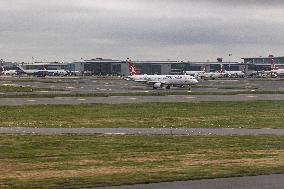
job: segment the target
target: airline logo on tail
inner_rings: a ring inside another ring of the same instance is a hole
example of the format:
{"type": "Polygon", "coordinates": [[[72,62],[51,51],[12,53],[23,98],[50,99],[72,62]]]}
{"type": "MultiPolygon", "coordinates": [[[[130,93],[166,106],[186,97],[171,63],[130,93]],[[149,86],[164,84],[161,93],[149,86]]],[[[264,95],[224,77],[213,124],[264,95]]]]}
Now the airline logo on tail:
{"type": "Polygon", "coordinates": [[[220,64],[220,73],[223,73],[224,72],[224,68],[223,64],[220,64]]]}
{"type": "Polygon", "coordinates": [[[271,66],[271,70],[277,70],[276,63],[275,65],[275,60],[273,59],[271,59],[272,63],[271,66]]]}
{"type": "Polygon", "coordinates": [[[206,72],[207,72],[208,68],[209,65],[205,65],[203,71],[206,72]]]}
{"type": "Polygon", "coordinates": [[[131,76],[138,75],[138,73],[135,67],[135,65],[130,61],[132,60],[127,59],[129,69],[130,73],[131,76]]]}

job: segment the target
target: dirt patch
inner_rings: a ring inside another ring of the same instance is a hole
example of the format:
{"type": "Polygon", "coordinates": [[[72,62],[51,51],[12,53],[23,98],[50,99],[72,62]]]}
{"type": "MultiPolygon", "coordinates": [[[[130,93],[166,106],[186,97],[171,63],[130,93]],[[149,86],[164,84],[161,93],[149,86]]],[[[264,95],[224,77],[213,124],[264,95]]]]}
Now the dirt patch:
{"type": "Polygon", "coordinates": [[[50,169],[51,170],[57,169],[59,166],[64,165],[77,166],[92,165],[100,163],[102,163],[102,161],[93,159],[85,159],[81,160],[68,161],[64,161],[52,162],[46,162],[26,163],[13,161],[7,160],[1,160],[0,165],[0,172],[1,172],[0,178],[2,178],[1,176],[3,176],[12,172],[22,171],[29,170],[50,169]]]}
{"type": "Polygon", "coordinates": [[[91,176],[100,176],[116,174],[145,173],[152,173],[165,171],[169,172],[186,170],[192,166],[196,166],[200,167],[209,165],[215,167],[232,167],[236,166],[257,167],[267,167],[284,166],[284,150],[251,150],[253,151],[233,152],[214,151],[205,153],[204,151],[194,151],[196,152],[180,155],[175,155],[176,152],[166,151],[168,152],[158,152],[138,153],[125,154],[119,159],[117,159],[113,162],[128,161],[132,161],[141,163],[149,161],[160,161],[175,160],[178,162],[173,165],[167,165],[162,163],[155,167],[150,168],[142,165],[138,166],[122,166],[120,167],[96,165],[105,162],[100,160],[86,158],[86,159],[70,161],[58,161],[41,163],[33,162],[35,163],[23,163],[7,160],[2,160],[0,163],[0,170],[1,172],[0,179],[7,179],[12,178],[22,180],[44,179],[51,178],[65,178],[91,176]],[[232,159],[224,159],[223,154],[231,155],[238,154],[248,154],[252,156],[252,158],[245,156],[244,158],[232,159]],[[255,157],[252,155],[271,155],[274,156],[265,156],[262,158],[255,157]],[[59,170],[58,167],[63,166],[61,165],[67,166],[67,170],[59,170]]]}
{"type": "MultiPolygon", "coordinates": [[[[284,151],[282,150],[272,150],[274,151],[266,150],[252,150],[254,151],[249,151],[239,152],[239,154],[254,155],[273,155],[273,157],[265,158],[249,158],[229,159],[221,159],[222,155],[223,154],[229,155],[228,154],[230,153],[226,152],[226,153],[222,152],[218,153],[214,152],[214,156],[217,155],[216,158],[221,158],[217,160],[208,160],[201,158],[195,154],[188,154],[181,157],[183,164],[188,166],[197,165],[227,165],[231,166],[235,165],[242,166],[256,166],[260,165],[264,166],[277,165],[284,165],[284,151]]],[[[237,154],[235,152],[231,152],[230,156],[231,155],[237,154]]]]}
{"type": "MultiPolygon", "coordinates": [[[[0,175],[0,179],[8,179],[10,178],[22,180],[31,180],[35,178],[38,179],[59,178],[81,177],[88,176],[95,176],[99,175],[101,176],[106,175],[119,174],[136,173],[141,172],[146,173],[150,173],[164,171],[169,171],[170,169],[163,168],[151,169],[147,168],[127,167],[123,167],[121,168],[109,166],[110,167],[94,168],[90,168],[75,170],[42,170],[34,171],[20,172],[18,171],[4,175],[0,175]]],[[[178,170],[176,169],[171,169],[174,170],[178,170]]]]}

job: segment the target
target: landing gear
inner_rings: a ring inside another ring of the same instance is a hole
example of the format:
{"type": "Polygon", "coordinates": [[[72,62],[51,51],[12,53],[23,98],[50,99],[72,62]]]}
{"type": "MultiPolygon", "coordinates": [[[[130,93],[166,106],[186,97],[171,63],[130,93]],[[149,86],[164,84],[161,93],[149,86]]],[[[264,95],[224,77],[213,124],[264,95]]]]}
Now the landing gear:
{"type": "Polygon", "coordinates": [[[169,84],[167,87],[166,85],[166,89],[170,89],[170,88],[169,84]]]}

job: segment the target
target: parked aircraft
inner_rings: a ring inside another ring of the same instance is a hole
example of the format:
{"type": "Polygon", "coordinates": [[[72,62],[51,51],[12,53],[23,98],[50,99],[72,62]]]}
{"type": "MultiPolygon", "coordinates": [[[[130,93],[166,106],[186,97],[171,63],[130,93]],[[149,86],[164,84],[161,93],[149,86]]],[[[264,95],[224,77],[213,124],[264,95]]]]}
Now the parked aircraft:
{"type": "Polygon", "coordinates": [[[10,70],[6,70],[2,65],[2,70],[1,74],[4,75],[17,75],[19,72],[19,70],[12,69],[10,70]]]}
{"type": "Polygon", "coordinates": [[[228,71],[226,69],[224,73],[227,75],[225,76],[232,77],[244,77],[245,75],[246,74],[242,71],[228,71]]]}
{"type": "Polygon", "coordinates": [[[171,86],[176,86],[180,87],[193,85],[198,83],[197,79],[192,76],[188,75],[149,75],[145,74],[143,75],[139,75],[136,69],[134,64],[129,60],[127,60],[129,68],[130,74],[131,75],[127,78],[130,80],[132,80],[136,82],[140,82],[148,84],[153,86],[153,89],[161,88],[165,86],[166,86],[166,89],[170,89],[171,86]]]}
{"type": "Polygon", "coordinates": [[[205,69],[206,69],[205,67],[203,71],[184,71],[183,74],[194,76],[196,78],[205,73],[205,69]]]}
{"type": "MultiPolygon", "coordinates": [[[[221,65],[221,69],[219,71],[215,72],[205,72],[199,75],[200,78],[209,79],[213,79],[213,80],[217,78],[221,78],[226,76],[225,72],[224,74],[224,69],[222,63],[221,65]]],[[[208,66],[207,64],[206,67],[208,66]]]]}
{"type": "Polygon", "coordinates": [[[271,59],[272,63],[271,64],[271,72],[272,74],[276,74],[277,76],[282,75],[284,74],[284,69],[280,69],[277,67],[274,59],[271,59]]]}
{"type": "Polygon", "coordinates": [[[40,69],[25,69],[19,65],[18,67],[21,71],[23,73],[29,75],[42,76],[44,77],[48,75],[53,76],[64,76],[69,74],[69,72],[63,69],[58,70],[54,70],[40,69]]]}

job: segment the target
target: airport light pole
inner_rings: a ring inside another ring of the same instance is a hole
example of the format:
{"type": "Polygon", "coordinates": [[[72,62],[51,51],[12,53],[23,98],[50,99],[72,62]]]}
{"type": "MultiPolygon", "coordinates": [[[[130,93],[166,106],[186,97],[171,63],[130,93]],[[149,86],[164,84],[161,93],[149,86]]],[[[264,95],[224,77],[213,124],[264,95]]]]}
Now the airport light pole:
{"type": "Polygon", "coordinates": [[[229,54],[229,72],[231,71],[230,60],[230,56],[231,58],[232,54],[229,54]]]}

